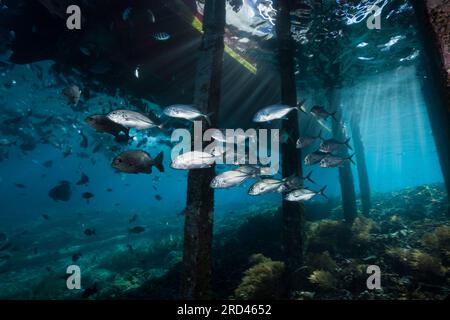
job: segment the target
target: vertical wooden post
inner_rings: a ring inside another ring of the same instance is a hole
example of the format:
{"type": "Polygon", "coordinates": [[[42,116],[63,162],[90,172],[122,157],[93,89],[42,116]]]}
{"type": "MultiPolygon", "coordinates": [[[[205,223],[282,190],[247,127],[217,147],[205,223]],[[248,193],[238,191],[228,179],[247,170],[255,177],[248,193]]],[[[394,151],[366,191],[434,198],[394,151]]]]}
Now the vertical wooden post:
{"type": "Polygon", "coordinates": [[[450,196],[450,155],[449,134],[450,112],[450,67],[449,38],[448,15],[450,12],[450,4],[446,1],[432,1],[424,0],[411,2],[414,7],[417,20],[417,24],[423,45],[424,54],[421,54],[422,66],[426,73],[426,77],[421,77],[421,83],[434,139],[447,192],[450,196]],[[432,18],[432,11],[436,12],[437,8],[441,8],[448,13],[439,19],[432,18]]]}
{"type": "Polygon", "coordinates": [[[350,124],[351,128],[353,144],[355,152],[359,182],[360,195],[362,206],[362,211],[364,215],[368,216],[370,212],[371,206],[371,200],[370,187],[365,156],[364,147],[361,136],[360,127],[359,128],[360,116],[358,115],[354,115],[351,120],[350,124]]]}
{"type": "MultiPolygon", "coordinates": [[[[276,29],[278,41],[279,64],[279,68],[281,84],[281,103],[295,107],[297,103],[297,94],[295,76],[294,51],[294,46],[290,31],[291,26],[290,17],[290,9],[292,4],[290,0],[278,0],[276,29]]],[[[283,220],[283,244],[286,272],[286,278],[289,292],[294,281],[295,271],[299,269],[303,264],[304,238],[304,206],[296,202],[291,202],[283,200],[282,206],[283,220]]],[[[282,173],[283,178],[295,174],[302,177],[302,170],[300,149],[296,149],[295,139],[287,139],[289,140],[281,145],[282,173]]],[[[283,121],[283,129],[293,137],[299,137],[299,124],[297,112],[292,112],[289,116],[289,120],[283,121]]]]}
{"type": "MultiPolygon", "coordinates": [[[[345,161],[342,167],[339,168],[339,178],[341,190],[342,202],[345,223],[352,224],[357,215],[356,197],[351,164],[349,161],[345,161]]],[[[333,136],[336,140],[343,141],[347,139],[346,133],[343,126],[342,119],[342,111],[340,107],[340,98],[336,89],[334,88],[330,88],[327,95],[328,97],[329,105],[337,111],[335,118],[337,121],[333,120],[333,124],[332,128],[333,136]]],[[[348,157],[349,153],[347,148],[343,148],[336,154],[342,157],[348,157]]]]}
{"type": "MultiPolygon", "coordinates": [[[[214,201],[214,190],[209,185],[215,174],[215,168],[191,170],[188,176],[187,205],[186,210],[184,232],[183,272],[181,284],[181,297],[185,299],[211,299],[211,261],[214,201]]],[[[211,119],[211,125],[217,128],[217,117],[219,109],[224,43],[225,11],[225,0],[206,0],[203,19],[203,34],[196,74],[194,104],[205,113],[213,113],[211,119]]],[[[207,127],[205,122],[203,128],[207,127]]]]}

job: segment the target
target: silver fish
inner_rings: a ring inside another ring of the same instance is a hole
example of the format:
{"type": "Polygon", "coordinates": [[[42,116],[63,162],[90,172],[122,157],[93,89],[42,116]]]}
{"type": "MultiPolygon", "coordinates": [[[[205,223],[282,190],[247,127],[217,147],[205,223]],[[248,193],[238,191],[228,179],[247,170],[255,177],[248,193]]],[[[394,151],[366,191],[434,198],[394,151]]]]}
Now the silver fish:
{"type": "Polygon", "coordinates": [[[258,123],[265,122],[282,119],[286,119],[287,114],[294,110],[305,112],[302,108],[304,101],[303,101],[294,107],[288,105],[280,104],[271,105],[264,108],[258,111],[253,117],[253,121],[258,123]]]}
{"type": "Polygon", "coordinates": [[[222,188],[228,188],[238,186],[241,184],[246,180],[251,177],[251,174],[236,170],[230,170],[232,171],[227,171],[222,173],[218,175],[211,181],[210,186],[210,187],[215,189],[222,188]]]}
{"type": "Polygon", "coordinates": [[[310,190],[306,188],[300,189],[295,190],[289,193],[285,196],[285,200],[290,201],[307,201],[311,199],[317,195],[321,195],[326,198],[327,198],[325,194],[324,195],[324,190],[328,187],[326,186],[325,186],[317,192],[310,190]]]}
{"type": "Polygon", "coordinates": [[[338,141],[334,139],[332,139],[322,140],[322,142],[319,147],[319,151],[330,153],[335,152],[339,150],[345,145],[348,149],[352,150],[351,146],[349,144],[350,138],[349,138],[343,142],[338,141]]]}
{"type": "Polygon", "coordinates": [[[316,151],[312,153],[307,155],[304,160],[305,165],[313,165],[318,163],[325,158],[329,156],[329,154],[321,151],[316,151]]]}
{"type": "Polygon", "coordinates": [[[296,143],[296,149],[305,148],[309,146],[315,142],[315,140],[321,137],[321,132],[320,130],[319,135],[315,136],[309,136],[307,135],[298,139],[296,143]]]}
{"type": "Polygon", "coordinates": [[[325,120],[329,117],[331,116],[336,122],[337,120],[335,116],[337,112],[329,113],[331,112],[326,111],[324,107],[318,106],[313,106],[313,107],[310,111],[311,114],[318,119],[322,119],[325,120]]]}
{"type": "Polygon", "coordinates": [[[342,157],[333,155],[329,155],[329,156],[325,158],[320,161],[320,166],[323,168],[328,168],[341,167],[346,160],[347,162],[347,160],[355,164],[352,158],[355,155],[352,155],[348,157],[342,157]]]}
{"type": "Polygon", "coordinates": [[[171,166],[172,168],[177,169],[186,170],[197,169],[208,168],[214,164],[216,157],[209,153],[197,151],[191,151],[185,153],[178,156],[172,161],[171,166]]]}
{"type": "Polygon", "coordinates": [[[260,195],[273,192],[283,192],[284,190],[284,185],[285,181],[276,179],[263,179],[253,184],[255,185],[252,185],[248,192],[249,195],[260,195]]]}
{"type": "Polygon", "coordinates": [[[163,125],[157,125],[150,119],[144,115],[138,112],[127,110],[117,110],[110,112],[107,116],[110,120],[127,128],[133,128],[137,130],[142,130],[157,127],[161,129],[163,125]]]}
{"type": "Polygon", "coordinates": [[[161,151],[155,159],[152,159],[150,155],[146,152],[139,150],[134,151],[127,151],[122,153],[114,159],[111,165],[114,168],[122,172],[136,174],[140,173],[144,173],[148,174],[152,173],[152,167],[155,166],[160,172],[164,172],[163,159],[163,154],[161,151]]]}
{"type": "Polygon", "coordinates": [[[202,113],[192,105],[186,105],[179,104],[175,105],[172,105],[168,107],[167,107],[163,110],[164,114],[170,117],[177,118],[185,119],[191,121],[193,121],[200,118],[204,118],[208,123],[209,124],[211,124],[209,117],[211,115],[206,115],[202,113]]]}

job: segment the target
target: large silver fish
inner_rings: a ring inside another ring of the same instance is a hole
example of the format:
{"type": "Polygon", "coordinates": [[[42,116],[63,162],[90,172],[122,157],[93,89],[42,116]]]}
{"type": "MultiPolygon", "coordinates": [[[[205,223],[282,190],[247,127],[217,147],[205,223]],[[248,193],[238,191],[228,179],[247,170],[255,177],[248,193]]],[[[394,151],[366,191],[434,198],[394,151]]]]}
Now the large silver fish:
{"type": "Polygon", "coordinates": [[[172,168],[177,169],[183,170],[200,169],[207,168],[211,167],[214,163],[217,157],[209,153],[197,151],[192,151],[184,153],[178,156],[172,161],[171,166],[172,168]]]}
{"type": "Polygon", "coordinates": [[[319,150],[307,155],[304,160],[305,165],[313,165],[319,163],[321,163],[319,162],[330,155],[330,154],[323,152],[319,150]]]}
{"type": "Polygon", "coordinates": [[[152,128],[157,127],[162,129],[162,125],[157,125],[150,119],[146,116],[138,112],[127,110],[117,110],[110,112],[107,116],[110,120],[127,128],[133,128],[137,130],[143,130],[152,128]]]}
{"type": "Polygon", "coordinates": [[[208,123],[209,124],[211,124],[209,116],[204,114],[193,106],[189,105],[178,104],[176,105],[172,105],[168,107],[166,107],[163,111],[164,114],[170,117],[177,118],[185,119],[191,121],[192,121],[196,120],[200,118],[204,118],[208,123]]]}
{"type": "Polygon", "coordinates": [[[254,115],[253,120],[255,122],[260,123],[264,122],[268,122],[281,119],[286,119],[287,114],[294,110],[305,112],[302,107],[305,101],[303,101],[294,107],[288,105],[280,104],[271,105],[264,108],[260,110],[254,115]]]}
{"type": "Polygon", "coordinates": [[[249,195],[260,195],[273,192],[282,192],[286,189],[284,189],[284,185],[285,181],[276,179],[263,179],[259,181],[252,185],[248,192],[249,195]]]}
{"type": "Polygon", "coordinates": [[[342,167],[345,161],[349,161],[354,164],[356,163],[352,160],[354,154],[348,157],[343,157],[332,155],[330,155],[320,161],[320,166],[323,168],[329,168],[342,167]]]}
{"type": "Polygon", "coordinates": [[[335,152],[339,150],[344,146],[351,150],[352,150],[351,146],[349,144],[350,138],[349,138],[343,142],[333,139],[322,140],[322,142],[319,147],[319,151],[329,153],[335,152]]]}
{"type": "Polygon", "coordinates": [[[298,149],[302,148],[306,148],[314,143],[316,139],[317,139],[321,137],[321,130],[317,136],[312,136],[306,135],[302,137],[299,138],[296,143],[296,148],[298,149]]]}
{"type": "Polygon", "coordinates": [[[227,171],[222,173],[218,175],[211,181],[210,186],[210,187],[215,189],[224,188],[229,188],[233,187],[238,186],[244,182],[244,181],[253,176],[251,174],[236,170],[230,170],[232,171],[227,171]]]}
{"type": "Polygon", "coordinates": [[[326,198],[327,198],[324,192],[327,186],[325,186],[317,192],[310,190],[306,188],[300,189],[295,190],[289,193],[285,196],[285,200],[290,201],[307,201],[311,199],[317,195],[321,195],[326,198]]]}
{"type": "Polygon", "coordinates": [[[336,122],[337,120],[335,116],[337,112],[329,113],[331,112],[326,111],[324,107],[315,105],[317,106],[313,106],[310,112],[314,117],[318,119],[325,120],[329,117],[332,117],[336,122]]]}

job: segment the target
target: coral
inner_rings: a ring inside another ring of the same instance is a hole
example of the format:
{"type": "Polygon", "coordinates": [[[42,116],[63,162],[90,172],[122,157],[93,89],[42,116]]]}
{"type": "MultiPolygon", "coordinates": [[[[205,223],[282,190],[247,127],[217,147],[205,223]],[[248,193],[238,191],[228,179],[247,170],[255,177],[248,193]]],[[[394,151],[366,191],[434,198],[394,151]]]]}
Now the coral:
{"type": "Polygon", "coordinates": [[[439,258],[436,257],[417,249],[391,248],[386,250],[386,254],[390,257],[396,262],[408,267],[418,273],[418,275],[425,276],[433,275],[440,277],[444,275],[446,271],[441,262],[439,258]]]}
{"type": "Polygon", "coordinates": [[[327,251],[317,254],[311,254],[310,258],[309,259],[309,264],[314,268],[323,270],[331,272],[335,272],[338,266],[337,265],[336,261],[333,259],[328,251],[327,251]]]}
{"type": "Polygon", "coordinates": [[[308,278],[311,283],[314,284],[323,289],[332,289],[336,288],[337,281],[334,275],[331,273],[327,271],[321,270],[315,270],[308,278]]]}
{"type": "Polygon", "coordinates": [[[281,289],[279,285],[284,269],[284,262],[274,261],[260,254],[253,254],[249,260],[252,265],[249,269],[244,272],[244,276],[241,283],[234,292],[234,296],[238,299],[242,299],[246,300],[251,299],[271,299],[280,297],[281,289]]]}
{"type": "Polygon", "coordinates": [[[375,222],[371,219],[363,217],[357,217],[353,223],[351,228],[352,232],[352,236],[354,241],[360,243],[365,243],[370,242],[371,238],[370,232],[371,232],[375,225],[375,222]]]}

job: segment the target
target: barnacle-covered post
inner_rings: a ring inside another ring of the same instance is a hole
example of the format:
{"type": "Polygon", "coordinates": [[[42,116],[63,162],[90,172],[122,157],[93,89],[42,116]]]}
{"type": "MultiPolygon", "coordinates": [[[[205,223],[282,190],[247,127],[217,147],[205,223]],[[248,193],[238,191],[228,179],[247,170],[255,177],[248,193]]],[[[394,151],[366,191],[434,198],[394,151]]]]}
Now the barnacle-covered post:
{"type": "Polygon", "coordinates": [[[447,192],[450,196],[450,153],[449,134],[450,112],[450,26],[449,21],[450,9],[450,5],[449,1],[443,0],[424,0],[422,1],[412,1],[417,19],[417,25],[423,44],[422,65],[421,72],[426,72],[420,78],[433,135],[447,192]]]}
{"type": "MultiPolygon", "coordinates": [[[[185,299],[206,299],[211,298],[210,286],[211,278],[211,260],[213,221],[214,198],[214,191],[209,185],[215,174],[215,168],[189,170],[188,179],[187,202],[185,217],[183,263],[183,271],[181,285],[181,297],[185,299]]],[[[206,114],[212,113],[211,126],[216,128],[219,106],[224,44],[225,12],[225,0],[207,0],[205,3],[203,19],[203,34],[196,74],[194,98],[194,104],[206,114]]],[[[207,127],[205,122],[202,127],[207,127]]]]}
{"type": "Polygon", "coordinates": [[[362,205],[362,211],[364,215],[368,216],[370,211],[371,205],[371,199],[369,179],[368,175],[363,142],[362,139],[359,125],[360,121],[360,114],[354,114],[351,119],[350,125],[351,129],[353,144],[355,151],[356,160],[357,164],[357,169],[359,181],[360,196],[362,205]]]}
{"type": "MultiPolygon", "coordinates": [[[[294,51],[294,44],[291,35],[290,11],[294,2],[290,0],[277,0],[277,11],[276,30],[278,41],[279,69],[281,84],[281,102],[286,105],[295,106],[297,103],[297,94],[295,76],[294,51]]],[[[283,200],[282,206],[283,222],[283,243],[286,278],[288,286],[287,290],[290,291],[289,285],[293,284],[295,272],[303,265],[304,238],[304,206],[296,202],[291,202],[283,200]]],[[[281,157],[282,161],[282,176],[287,177],[293,175],[302,176],[302,170],[300,149],[296,149],[296,145],[294,139],[288,139],[288,141],[281,146],[282,153],[281,157]]],[[[289,114],[289,120],[283,121],[283,129],[293,137],[299,137],[299,124],[297,111],[289,114]]]]}
{"type": "MultiPolygon", "coordinates": [[[[339,178],[341,190],[343,213],[345,222],[351,224],[353,222],[357,215],[356,197],[353,176],[351,165],[351,161],[345,161],[341,167],[339,167],[339,178]]],[[[335,139],[339,141],[345,141],[347,138],[347,134],[343,123],[342,110],[340,106],[340,97],[337,88],[328,88],[328,98],[330,105],[335,106],[337,112],[335,116],[336,120],[333,120],[332,132],[335,139]]],[[[348,148],[341,148],[341,150],[337,152],[337,155],[345,158],[349,157],[348,148]]]]}

